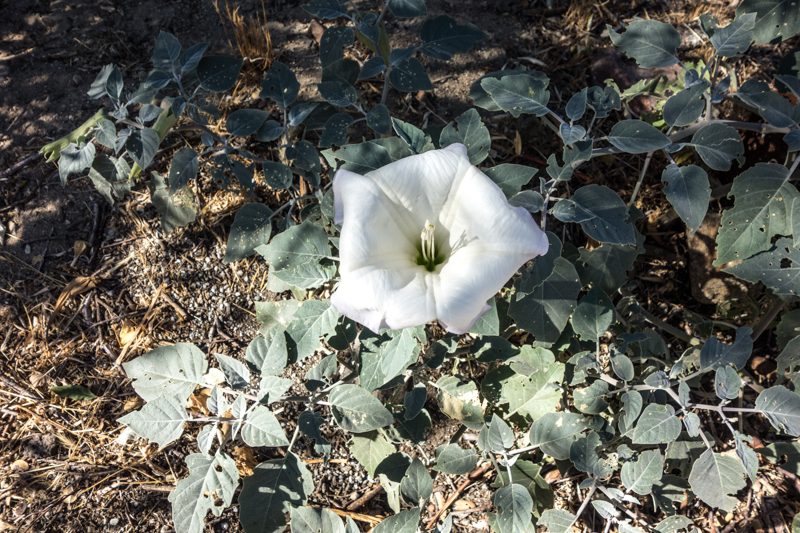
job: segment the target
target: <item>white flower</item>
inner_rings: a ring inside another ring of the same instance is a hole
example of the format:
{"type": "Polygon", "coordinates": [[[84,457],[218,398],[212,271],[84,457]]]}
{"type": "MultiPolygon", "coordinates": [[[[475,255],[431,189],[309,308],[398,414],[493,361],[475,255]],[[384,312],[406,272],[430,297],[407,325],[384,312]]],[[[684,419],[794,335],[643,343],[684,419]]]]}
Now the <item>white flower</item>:
{"type": "Polygon", "coordinates": [[[207,373],[203,375],[203,382],[210,387],[212,387],[215,385],[223,385],[226,381],[224,373],[219,369],[215,368],[211,368],[207,373]]]}
{"type": "Polygon", "coordinates": [[[448,331],[458,334],[467,332],[489,307],[485,304],[525,262],[547,252],[548,239],[523,207],[512,208],[497,185],[470,163],[464,144],[453,144],[446,148],[408,157],[363,175],[340,169],[334,177],[335,222],[342,225],[339,246],[341,283],[330,299],[337,311],[376,332],[384,328],[399,330],[438,320],[448,331]]]}

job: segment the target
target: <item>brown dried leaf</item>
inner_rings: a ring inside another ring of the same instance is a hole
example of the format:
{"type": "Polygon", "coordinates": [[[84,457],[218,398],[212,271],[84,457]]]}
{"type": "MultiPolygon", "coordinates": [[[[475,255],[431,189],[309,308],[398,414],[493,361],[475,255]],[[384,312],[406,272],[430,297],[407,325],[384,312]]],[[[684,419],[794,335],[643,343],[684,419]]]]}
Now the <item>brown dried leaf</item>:
{"type": "Polygon", "coordinates": [[[456,500],[453,505],[453,511],[464,511],[472,509],[476,507],[475,503],[467,500],[456,500]]]}
{"type": "Polygon", "coordinates": [[[12,465],[15,470],[23,471],[27,471],[29,468],[29,464],[25,461],[21,459],[20,459],[13,462],[12,465]]]}
{"type": "Polygon", "coordinates": [[[247,446],[238,446],[234,448],[233,453],[240,476],[245,477],[253,475],[253,469],[260,463],[255,458],[252,449],[247,446]]]}
{"type": "Polygon", "coordinates": [[[142,329],[132,321],[126,318],[119,327],[117,333],[118,342],[121,348],[124,348],[128,345],[136,341],[142,329]]]}
{"type": "Polygon", "coordinates": [[[53,313],[57,313],[68,300],[73,297],[84,293],[97,286],[97,282],[96,278],[79,276],[68,283],[58,298],[53,313]]]}

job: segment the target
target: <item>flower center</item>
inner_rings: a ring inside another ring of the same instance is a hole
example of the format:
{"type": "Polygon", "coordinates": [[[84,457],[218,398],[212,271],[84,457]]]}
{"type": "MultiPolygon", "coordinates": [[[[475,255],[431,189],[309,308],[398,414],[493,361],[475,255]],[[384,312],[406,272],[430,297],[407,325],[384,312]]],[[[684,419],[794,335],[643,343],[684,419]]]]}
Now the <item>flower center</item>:
{"type": "Polygon", "coordinates": [[[421,233],[421,256],[417,262],[431,272],[435,271],[436,265],[442,262],[442,257],[437,262],[437,257],[435,243],[435,227],[427,219],[421,233]]]}

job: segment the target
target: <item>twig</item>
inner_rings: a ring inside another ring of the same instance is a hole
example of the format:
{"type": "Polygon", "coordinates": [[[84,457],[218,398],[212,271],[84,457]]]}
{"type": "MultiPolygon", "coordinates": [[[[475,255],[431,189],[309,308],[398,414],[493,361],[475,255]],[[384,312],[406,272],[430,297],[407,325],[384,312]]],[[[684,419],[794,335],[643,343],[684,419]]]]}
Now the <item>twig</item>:
{"type": "Polygon", "coordinates": [[[751,336],[752,341],[755,342],[765,330],[769,327],[771,323],[778,315],[785,306],[787,302],[781,299],[776,299],[772,306],[758,323],[754,327],[751,336]]]}
{"type": "Polygon", "coordinates": [[[363,496],[359,498],[348,506],[346,509],[349,511],[354,511],[362,507],[371,500],[386,490],[380,485],[380,482],[377,486],[369,491],[363,496]]]}
{"type": "Polygon", "coordinates": [[[36,153],[32,155],[13,165],[4,171],[0,175],[0,179],[4,180],[8,178],[19,170],[27,164],[35,160],[41,156],[41,153],[36,153]]]}
{"type": "Polygon", "coordinates": [[[481,467],[470,473],[466,479],[460,483],[455,492],[446,500],[444,504],[428,522],[425,529],[431,529],[436,523],[441,515],[456,501],[460,494],[473,480],[478,478],[481,476],[492,467],[492,463],[486,463],[481,467]]]}
{"type": "Polygon", "coordinates": [[[593,495],[597,489],[597,480],[595,479],[587,494],[577,512],[575,517],[570,525],[569,530],[577,523],[585,509],[588,505],[593,495]]]}

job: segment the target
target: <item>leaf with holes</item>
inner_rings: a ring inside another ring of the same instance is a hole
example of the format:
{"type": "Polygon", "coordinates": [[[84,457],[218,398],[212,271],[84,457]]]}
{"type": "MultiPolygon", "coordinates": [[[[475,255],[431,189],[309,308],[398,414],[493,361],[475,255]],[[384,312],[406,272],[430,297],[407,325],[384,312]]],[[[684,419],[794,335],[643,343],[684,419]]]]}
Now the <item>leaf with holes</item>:
{"type": "Polygon", "coordinates": [[[670,164],[663,171],[661,181],[666,183],[664,190],[665,195],[678,214],[688,227],[690,235],[695,233],[705,217],[711,192],[708,177],[705,171],[696,165],[689,165],[681,168],[675,164],[670,164]]]}
{"type": "Polygon", "coordinates": [[[626,488],[640,495],[646,495],[651,493],[653,484],[657,481],[661,479],[663,469],[661,455],[658,449],[641,453],[636,461],[630,461],[623,464],[620,476],[622,482],[626,488]]]}
{"type": "Polygon", "coordinates": [[[592,184],[578,189],[570,199],[562,199],[553,208],[553,215],[560,220],[566,222],[579,222],[585,233],[596,240],[606,243],[636,245],[636,237],[634,229],[627,207],[618,194],[608,187],[592,184]]]}
{"type": "Polygon", "coordinates": [[[710,167],[715,170],[726,171],[730,169],[733,160],[741,156],[744,152],[744,145],[737,131],[733,128],[725,124],[712,123],[705,126],[697,132],[686,146],[691,146],[695,149],[702,160],[710,167]]]}
{"type": "Polygon", "coordinates": [[[192,454],[186,457],[186,464],[190,475],[178,482],[168,498],[172,505],[172,517],[176,530],[185,533],[201,533],[205,527],[205,518],[209,509],[218,518],[224,509],[231,505],[233,496],[239,481],[239,473],[234,459],[221,452],[211,458],[201,454],[192,454]]]}
{"type": "Polygon", "coordinates": [[[403,497],[405,501],[412,505],[419,504],[421,500],[425,500],[431,496],[433,489],[433,481],[427,469],[419,458],[414,458],[411,464],[408,468],[401,482],[400,489],[403,497]]]}
{"type": "Polygon", "coordinates": [[[591,284],[600,288],[607,294],[613,294],[628,280],[627,272],[633,269],[633,264],[638,254],[637,249],[627,245],[609,244],[605,243],[598,247],[590,250],[583,247],[579,248],[580,257],[575,262],[575,267],[584,286],[591,284]]]}
{"type": "Polygon", "coordinates": [[[491,145],[491,137],[488,130],[481,120],[477,111],[473,108],[460,115],[455,121],[450,123],[442,130],[439,141],[440,146],[443,148],[455,143],[459,143],[464,144],[467,148],[469,160],[472,165],[477,165],[483,161],[488,155],[491,145]]]}
{"type": "Polygon", "coordinates": [[[729,58],[745,52],[749,47],[754,38],[754,31],[757,13],[746,13],[740,15],[726,27],[722,28],[717,28],[711,37],[711,42],[715,49],[718,55],[729,58]]]}
{"type": "Polygon", "coordinates": [[[587,419],[578,414],[567,412],[549,412],[536,420],[531,427],[529,438],[532,445],[539,446],[544,453],[558,460],[565,460],[569,458],[569,449],[579,434],[587,428],[587,419]]]}
{"type": "Polygon", "coordinates": [[[548,113],[547,105],[550,97],[550,92],[546,89],[547,85],[539,79],[522,74],[510,75],[501,78],[495,78],[487,77],[481,81],[481,85],[499,108],[510,113],[516,118],[521,114],[532,114],[536,116],[542,116],[548,113]]]}
{"type": "Polygon", "coordinates": [[[751,338],[752,329],[746,327],[737,328],[735,342],[730,345],[721,343],[714,337],[708,339],[701,350],[700,357],[700,369],[704,371],[731,364],[738,369],[743,369],[753,349],[753,342],[751,338]]]}
{"type": "Polygon", "coordinates": [[[336,325],[342,315],[331,305],[330,300],[310,300],[301,303],[294,315],[292,322],[288,327],[286,331],[296,344],[297,362],[310,356],[321,347],[320,337],[327,337],[334,334],[336,325]]]}
{"type": "Polygon", "coordinates": [[[608,383],[601,380],[596,380],[588,387],[574,390],[574,402],[577,409],[584,413],[592,415],[598,415],[605,411],[609,404],[604,399],[608,392],[608,383]]]}
{"type": "Polygon", "coordinates": [[[663,112],[664,121],[671,126],[680,127],[687,126],[699,119],[705,106],[706,101],[703,95],[710,85],[707,80],[701,80],[700,82],[671,96],[664,105],[663,112]]]}
{"type": "Polygon", "coordinates": [[[415,57],[410,57],[400,62],[392,68],[388,73],[388,77],[391,84],[394,88],[402,92],[407,92],[428,91],[433,90],[433,86],[427,73],[422,63],[415,57]]]}
{"type": "Polygon", "coordinates": [[[291,69],[281,62],[274,61],[270,70],[267,73],[261,85],[262,89],[259,96],[261,98],[268,98],[274,101],[280,109],[285,109],[295,101],[298,95],[300,88],[300,84],[291,69]]]}
{"type": "Polygon", "coordinates": [[[328,397],[335,418],[340,427],[348,431],[359,433],[369,431],[387,426],[393,422],[394,418],[389,411],[385,409],[379,400],[371,395],[368,391],[355,385],[342,385],[333,389],[328,397]]]}
{"type": "Polygon", "coordinates": [[[774,294],[787,301],[797,301],[800,297],[800,250],[794,248],[790,238],[780,238],[770,250],[757,254],[737,265],[723,269],[725,272],[733,274],[738,277],[754,283],[761,280],[774,294]]]}
{"type": "Polygon", "coordinates": [[[610,469],[605,463],[596,450],[601,444],[600,438],[597,432],[593,431],[579,438],[571,445],[570,452],[570,460],[578,470],[585,472],[597,477],[604,477],[611,473],[610,469]]]}
{"type": "Polygon", "coordinates": [[[181,402],[186,402],[196,386],[203,383],[203,375],[206,371],[208,364],[202,352],[192,344],[178,343],[174,345],[159,347],[129,362],[122,365],[129,379],[133,379],[133,385],[135,392],[146,401],[151,401],[161,396],[176,396],[181,402]]]}
{"type": "Polygon", "coordinates": [[[562,395],[556,384],[561,383],[564,377],[565,367],[562,363],[552,363],[545,372],[536,372],[529,377],[521,375],[516,375],[507,380],[502,386],[503,396],[509,403],[509,415],[518,414],[530,419],[535,420],[554,410],[561,400],[562,395]]]}
{"type": "Polygon", "coordinates": [[[800,10],[797,9],[795,0],[744,0],[736,9],[737,19],[748,13],[756,13],[755,26],[753,30],[753,36],[757,44],[776,44],[791,38],[800,32],[800,10]]]}
{"type": "Polygon", "coordinates": [[[492,531],[499,533],[535,533],[536,529],[532,522],[533,499],[528,490],[520,484],[509,484],[500,488],[493,496],[493,503],[499,512],[495,515],[489,514],[488,516],[492,531]]]}
{"type": "Polygon", "coordinates": [[[616,313],[613,303],[600,287],[594,287],[581,299],[572,316],[573,329],[583,340],[594,341],[605,334],[611,325],[616,322],[616,313]]]}
{"type": "Polygon", "coordinates": [[[302,224],[291,228],[275,237],[270,244],[257,247],[256,251],[266,259],[270,267],[270,274],[291,285],[304,289],[318,287],[332,278],[336,269],[334,265],[319,263],[330,256],[330,246],[324,229],[307,221],[302,224]]]}
{"type": "Polygon", "coordinates": [[[205,56],[199,60],[196,71],[199,83],[202,88],[211,92],[224,92],[230,90],[235,84],[242,66],[244,60],[227,56],[205,56]]]}
{"type": "Polygon", "coordinates": [[[784,431],[786,433],[795,437],[800,437],[800,396],[782,386],[774,386],[761,392],[756,400],[755,407],[760,412],[765,415],[775,429],[784,431]]]}
{"type": "Polygon", "coordinates": [[[355,34],[352,28],[340,26],[329,26],[323,33],[319,43],[320,49],[319,57],[323,69],[336,61],[344,58],[344,48],[353,44],[355,34]]]}
{"type": "Polygon", "coordinates": [[[176,440],[182,435],[185,423],[189,418],[183,405],[186,401],[174,396],[161,396],[146,403],[142,409],[123,416],[118,421],[126,425],[138,435],[152,442],[157,442],[161,448],[176,440]]]}
{"type": "Polygon", "coordinates": [[[226,251],[223,263],[230,263],[239,261],[256,253],[256,248],[269,242],[272,230],[271,218],[272,210],[263,203],[248,203],[237,211],[230,232],[226,246],[226,251]]]}
{"type": "Polygon", "coordinates": [[[652,20],[635,20],[628,25],[624,34],[616,33],[611,26],[607,25],[608,32],[612,42],[630,57],[634,58],[639,66],[643,68],[664,68],[675,64],[679,62],[675,56],[676,50],[681,42],[681,37],[679,32],[669,24],[652,20]]]}

